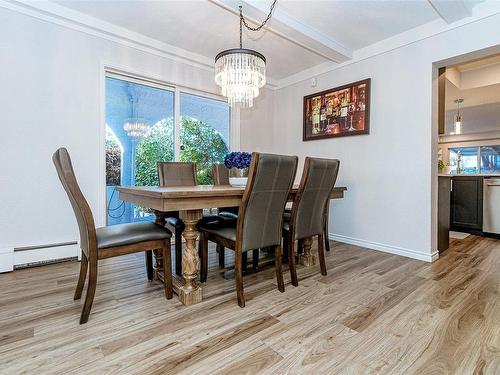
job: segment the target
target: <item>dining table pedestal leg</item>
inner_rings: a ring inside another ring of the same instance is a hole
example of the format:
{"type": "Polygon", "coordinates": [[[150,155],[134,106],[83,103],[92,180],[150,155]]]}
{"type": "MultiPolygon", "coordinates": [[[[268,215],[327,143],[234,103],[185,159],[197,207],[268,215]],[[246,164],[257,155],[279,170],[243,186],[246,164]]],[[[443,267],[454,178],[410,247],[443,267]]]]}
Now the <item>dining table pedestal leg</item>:
{"type": "Polygon", "coordinates": [[[312,236],[307,238],[302,239],[303,247],[303,253],[300,257],[300,264],[307,267],[314,266],[316,263],[316,258],[311,252],[311,251],[313,240],[312,236]]]}
{"type": "Polygon", "coordinates": [[[180,211],[180,218],[184,221],[185,228],[182,234],[185,240],[185,245],[183,249],[182,262],[182,268],[183,284],[178,286],[178,299],[185,305],[190,305],[198,303],[202,301],[202,290],[198,283],[198,272],[200,262],[196,245],[196,241],[198,236],[197,225],[198,221],[203,217],[203,210],[199,209],[189,210],[180,211]]]}

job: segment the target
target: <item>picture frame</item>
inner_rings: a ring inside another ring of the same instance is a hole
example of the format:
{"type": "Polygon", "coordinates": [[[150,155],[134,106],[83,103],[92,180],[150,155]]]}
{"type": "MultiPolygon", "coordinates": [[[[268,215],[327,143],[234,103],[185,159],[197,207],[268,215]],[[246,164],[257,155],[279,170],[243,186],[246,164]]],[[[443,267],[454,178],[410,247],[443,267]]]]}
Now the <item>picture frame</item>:
{"type": "Polygon", "coordinates": [[[344,85],[309,95],[303,97],[303,141],[307,141],[321,139],[356,135],[369,134],[370,126],[370,100],[371,78],[366,79],[344,85]]]}

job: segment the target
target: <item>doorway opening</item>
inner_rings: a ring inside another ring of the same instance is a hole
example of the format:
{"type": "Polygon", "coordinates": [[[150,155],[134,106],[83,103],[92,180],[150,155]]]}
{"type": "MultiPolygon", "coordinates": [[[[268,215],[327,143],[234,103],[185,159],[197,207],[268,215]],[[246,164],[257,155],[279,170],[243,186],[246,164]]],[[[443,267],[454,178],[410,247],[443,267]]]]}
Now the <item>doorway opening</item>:
{"type": "Polygon", "coordinates": [[[446,250],[452,241],[463,240],[472,235],[500,238],[500,161],[500,54],[489,54],[480,51],[468,56],[460,56],[449,60],[438,67],[438,131],[436,145],[438,179],[437,232],[437,248],[440,253],[446,250]]]}

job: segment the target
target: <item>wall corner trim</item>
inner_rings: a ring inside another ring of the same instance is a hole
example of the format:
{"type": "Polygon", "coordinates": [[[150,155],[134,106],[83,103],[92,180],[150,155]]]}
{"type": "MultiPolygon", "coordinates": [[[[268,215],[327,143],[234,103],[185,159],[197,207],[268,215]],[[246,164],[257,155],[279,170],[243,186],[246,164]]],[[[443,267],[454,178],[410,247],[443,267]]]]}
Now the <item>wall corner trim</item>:
{"type": "Polygon", "coordinates": [[[0,273],[13,271],[14,261],[14,251],[13,247],[9,247],[11,248],[0,248],[0,273]]]}
{"type": "Polygon", "coordinates": [[[413,250],[395,246],[355,238],[337,234],[329,233],[329,239],[335,241],[363,247],[370,249],[388,253],[402,256],[427,262],[433,262],[439,258],[439,254],[436,250],[431,253],[426,253],[420,252],[413,250]]]}

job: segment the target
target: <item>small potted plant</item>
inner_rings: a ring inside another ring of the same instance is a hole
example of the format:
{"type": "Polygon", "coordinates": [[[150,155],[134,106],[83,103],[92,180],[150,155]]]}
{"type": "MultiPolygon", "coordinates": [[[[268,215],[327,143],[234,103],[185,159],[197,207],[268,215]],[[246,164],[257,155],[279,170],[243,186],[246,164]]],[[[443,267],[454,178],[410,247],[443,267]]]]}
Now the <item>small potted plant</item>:
{"type": "Polygon", "coordinates": [[[439,173],[443,173],[445,168],[445,165],[444,161],[440,159],[439,161],[438,159],[438,169],[439,173]]]}
{"type": "Polygon", "coordinates": [[[224,164],[229,170],[229,181],[232,186],[246,186],[248,178],[248,174],[249,168],[251,161],[251,154],[247,152],[232,152],[227,154],[224,160],[224,164]]]}

